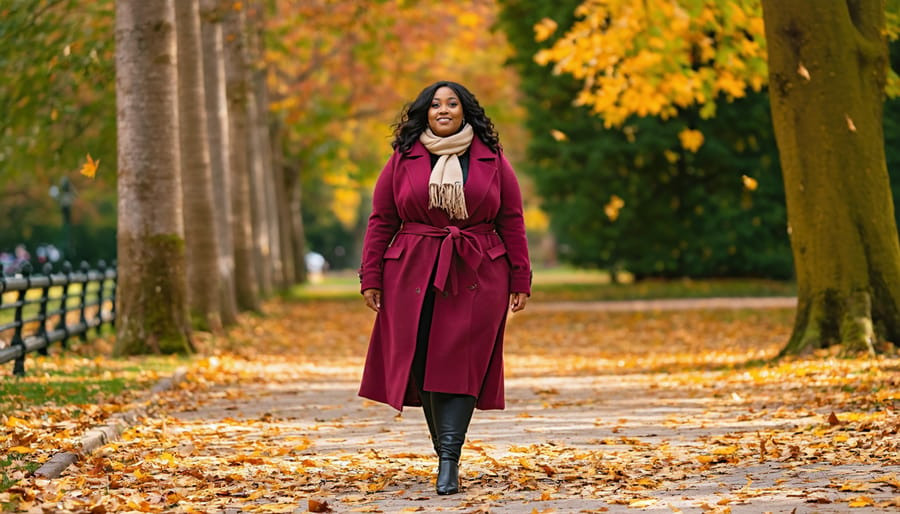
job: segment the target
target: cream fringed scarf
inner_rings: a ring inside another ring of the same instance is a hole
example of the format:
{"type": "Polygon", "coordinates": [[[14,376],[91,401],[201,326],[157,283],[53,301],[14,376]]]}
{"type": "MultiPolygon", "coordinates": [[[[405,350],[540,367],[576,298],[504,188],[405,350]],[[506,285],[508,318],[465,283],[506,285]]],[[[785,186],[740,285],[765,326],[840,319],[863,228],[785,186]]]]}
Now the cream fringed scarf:
{"type": "Polygon", "coordinates": [[[439,156],[432,170],[429,180],[429,208],[443,208],[448,214],[451,219],[464,219],[468,217],[463,187],[463,176],[459,156],[467,151],[472,141],[474,134],[472,127],[467,124],[456,134],[445,137],[436,136],[429,127],[420,136],[420,140],[429,152],[439,156]]]}

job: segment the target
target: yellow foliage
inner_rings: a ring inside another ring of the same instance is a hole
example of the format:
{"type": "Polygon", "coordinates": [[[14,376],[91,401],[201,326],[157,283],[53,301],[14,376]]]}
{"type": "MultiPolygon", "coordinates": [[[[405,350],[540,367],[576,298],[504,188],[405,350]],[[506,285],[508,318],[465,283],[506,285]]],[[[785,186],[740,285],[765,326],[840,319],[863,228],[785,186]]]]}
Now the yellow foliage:
{"type": "Polygon", "coordinates": [[[525,207],[524,215],[526,226],[531,230],[538,232],[542,232],[548,230],[549,226],[549,219],[546,213],[538,207],[535,206],[525,207]]]}
{"type": "MultiPolygon", "coordinates": [[[[757,91],[767,79],[752,70],[765,70],[766,49],[761,8],[757,0],[733,0],[717,3],[689,0],[634,2],[630,0],[586,0],[575,11],[581,18],[551,47],[535,55],[536,63],[554,66],[554,73],[568,73],[584,82],[583,92],[577,98],[578,103],[589,106],[609,127],[620,126],[630,115],[672,117],[681,107],[712,102],[719,93],[733,99],[745,96],[748,85],[757,91]]],[[[536,36],[544,36],[549,23],[543,21],[535,27],[536,36]]],[[[695,135],[689,143],[698,146],[695,135]]]]}
{"type": "Polygon", "coordinates": [[[558,25],[555,21],[549,18],[544,18],[534,26],[535,36],[535,41],[540,42],[544,41],[550,37],[556,30],[558,25]]]}
{"type": "Polygon", "coordinates": [[[679,138],[683,147],[692,152],[696,152],[703,143],[704,141],[704,136],[700,131],[691,129],[684,129],[679,134],[679,138]]]}

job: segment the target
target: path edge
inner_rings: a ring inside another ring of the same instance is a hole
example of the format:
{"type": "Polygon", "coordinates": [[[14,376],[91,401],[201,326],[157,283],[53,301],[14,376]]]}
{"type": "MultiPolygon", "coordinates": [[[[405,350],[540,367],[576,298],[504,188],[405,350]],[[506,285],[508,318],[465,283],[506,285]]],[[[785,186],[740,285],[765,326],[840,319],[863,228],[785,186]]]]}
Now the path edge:
{"type": "MultiPolygon", "coordinates": [[[[66,468],[76,462],[82,457],[90,454],[107,443],[118,440],[123,432],[128,428],[137,424],[141,418],[146,417],[146,407],[140,406],[127,411],[111,415],[109,420],[106,424],[89,429],[81,438],[81,453],[68,451],[56,453],[32,473],[34,476],[51,479],[59,477],[66,468]]],[[[146,396],[139,403],[146,406],[157,395],[172,388],[177,384],[185,380],[187,372],[187,367],[179,367],[170,376],[162,378],[151,388],[146,396]]]]}

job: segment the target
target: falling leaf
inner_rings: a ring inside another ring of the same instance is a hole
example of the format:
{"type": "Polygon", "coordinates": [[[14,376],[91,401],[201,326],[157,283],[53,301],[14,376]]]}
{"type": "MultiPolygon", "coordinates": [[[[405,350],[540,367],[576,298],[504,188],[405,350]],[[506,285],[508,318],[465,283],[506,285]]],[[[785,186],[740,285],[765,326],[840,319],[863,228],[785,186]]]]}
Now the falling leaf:
{"type": "Polygon", "coordinates": [[[746,175],[742,175],[742,179],[743,185],[748,191],[755,191],[758,186],[757,180],[753,178],[746,175]]]}
{"type": "Polygon", "coordinates": [[[608,203],[604,207],[604,212],[610,221],[616,221],[617,218],[621,209],[625,205],[624,201],[616,195],[612,195],[608,203]]]}
{"type": "Polygon", "coordinates": [[[559,130],[555,129],[551,129],[550,132],[551,136],[557,141],[564,141],[568,139],[567,135],[563,132],[559,130]]]}
{"type": "Polygon", "coordinates": [[[82,166],[80,170],[81,174],[90,178],[94,178],[100,161],[99,159],[95,161],[92,158],[90,154],[87,154],[86,161],[82,166]]]}

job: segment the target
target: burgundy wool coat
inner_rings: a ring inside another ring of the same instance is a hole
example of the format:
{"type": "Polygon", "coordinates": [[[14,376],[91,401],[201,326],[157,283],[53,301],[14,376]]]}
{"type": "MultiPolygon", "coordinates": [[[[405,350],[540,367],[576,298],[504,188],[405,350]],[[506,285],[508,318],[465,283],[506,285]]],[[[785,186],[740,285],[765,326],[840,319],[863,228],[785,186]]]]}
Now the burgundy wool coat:
{"type": "Polygon", "coordinates": [[[410,370],[416,347],[417,329],[425,295],[430,286],[437,289],[425,368],[425,391],[475,395],[478,409],[501,409],[505,407],[502,349],[510,292],[530,293],[531,276],[520,189],[512,168],[502,153],[495,153],[476,136],[470,145],[468,175],[464,187],[469,218],[451,221],[444,210],[428,208],[428,182],[432,167],[428,151],[419,141],[406,153],[395,151],[379,176],[373,194],[373,208],[365,235],[360,272],[361,290],[374,288],[382,290],[382,306],[374,322],[359,394],[402,411],[403,405],[421,405],[410,370]]]}

